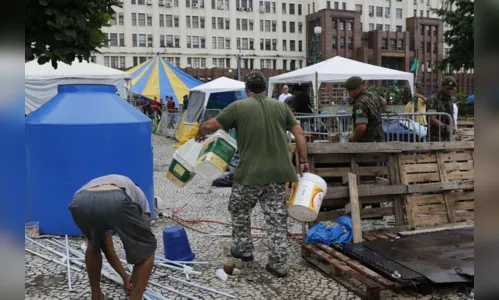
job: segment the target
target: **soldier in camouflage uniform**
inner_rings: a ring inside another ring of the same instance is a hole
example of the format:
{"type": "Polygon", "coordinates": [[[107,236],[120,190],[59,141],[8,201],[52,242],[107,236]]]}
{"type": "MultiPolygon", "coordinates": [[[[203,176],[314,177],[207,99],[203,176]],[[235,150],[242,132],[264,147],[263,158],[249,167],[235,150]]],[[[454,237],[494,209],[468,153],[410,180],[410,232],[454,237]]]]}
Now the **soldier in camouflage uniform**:
{"type": "Polygon", "coordinates": [[[454,127],[452,123],[453,113],[453,103],[451,98],[451,94],[457,86],[456,80],[453,77],[447,76],[442,80],[440,90],[429,98],[427,102],[427,112],[441,112],[449,114],[450,118],[447,116],[437,115],[429,116],[429,137],[430,141],[449,141],[450,139],[451,132],[454,132],[454,127]]]}
{"type": "Polygon", "coordinates": [[[228,106],[215,118],[209,120],[201,125],[195,140],[199,140],[221,128],[225,130],[236,129],[238,149],[240,154],[240,163],[235,170],[235,178],[229,203],[229,210],[231,214],[233,224],[231,256],[246,261],[254,261],[253,244],[251,236],[251,213],[258,201],[265,216],[269,238],[270,253],[266,270],[278,277],[286,277],[288,272],[287,255],[287,205],[285,197],[285,183],[296,182],[298,179],[288,151],[287,129],[295,136],[297,149],[299,156],[300,173],[308,172],[307,151],[306,141],[301,127],[289,108],[285,103],[268,98],[265,94],[267,84],[264,75],[257,70],[248,74],[246,81],[246,92],[249,98],[232,103],[228,106]]]}
{"type": "Polygon", "coordinates": [[[353,112],[352,116],[354,125],[354,131],[352,136],[350,139],[351,142],[384,142],[385,138],[382,126],[381,114],[384,108],[384,100],[378,96],[365,90],[364,87],[364,81],[359,76],[352,76],[345,82],[345,86],[353,102],[353,112]]]}

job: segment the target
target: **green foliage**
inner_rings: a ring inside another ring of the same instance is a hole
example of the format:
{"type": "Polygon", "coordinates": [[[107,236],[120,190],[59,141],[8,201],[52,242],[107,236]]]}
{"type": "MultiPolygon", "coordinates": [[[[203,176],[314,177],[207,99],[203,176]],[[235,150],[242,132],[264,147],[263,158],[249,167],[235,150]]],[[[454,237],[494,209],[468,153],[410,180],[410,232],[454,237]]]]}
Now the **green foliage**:
{"type": "Polygon", "coordinates": [[[440,9],[432,9],[436,14],[442,18],[444,22],[450,25],[450,29],[444,32],[444,37],[445,41],[450,47],[448,55],[444,59],[438,66],[439,68],[444,70],[449,66],[454,71],[460,70],[461,68],[470,69],[474,68],[474,2],[471,0],[444,0],[444,6],[440,9]],[[455,6],[455,9],[449,9],[447,8],[455,6]]]}
{"type": "Polygon", "coordinates": [[[460,100],[460,101],[464,100],[469,96],[466,93],[462,92],[456,92],[454,96],[460,100]]]}
{"type": "Polygon", "coordinates": [[[80,62],[84,59],[88,61],[92,52],[97,51],[96,49],[102,47],[105,40],[105,35],[100,28],[107,26],[114,12],[113,7],[121,7],[119,0],[86,0],[82,1],[72,0],[26,0],[25,5],[26,10],[25,21],[25,59],[28,61],[36,59],[40,65],[50,61],[55,69],[59,60],[70,65],[77,57],[80,62]]]}

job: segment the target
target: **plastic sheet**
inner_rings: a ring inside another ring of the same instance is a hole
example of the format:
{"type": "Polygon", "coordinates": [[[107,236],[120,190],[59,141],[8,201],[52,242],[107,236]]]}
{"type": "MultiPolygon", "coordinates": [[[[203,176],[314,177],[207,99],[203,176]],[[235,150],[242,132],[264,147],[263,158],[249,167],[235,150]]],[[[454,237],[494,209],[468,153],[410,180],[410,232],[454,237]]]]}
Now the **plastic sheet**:
{"type": "Polygon", "coordinates": [[[306,244],[311,244],[320,243],[328,245],[336,244],[349,243],[352,241],[352,222],[350,216],[342,216],[337,218],[335,222],[332,226],[328,227],[321,223],[314,225],[307,233],[305,241],[306,244]]]}

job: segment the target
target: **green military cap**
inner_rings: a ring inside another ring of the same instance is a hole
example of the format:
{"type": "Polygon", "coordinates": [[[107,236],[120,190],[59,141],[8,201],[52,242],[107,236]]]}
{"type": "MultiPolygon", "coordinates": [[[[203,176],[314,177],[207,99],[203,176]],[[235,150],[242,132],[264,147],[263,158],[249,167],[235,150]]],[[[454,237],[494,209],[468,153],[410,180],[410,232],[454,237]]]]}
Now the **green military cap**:
{"type": "Polygon", "coordinates": [[[451,76],[447,76],[443,78],[441,85],[444,86],[456,86],[458,85],[456,80],[452,77],[451,76]]]}
{"type": "Polygon", "coordinates": [[[348,91],[349,90],[355,89],[361,86],[364,82],[364,81],[361,77],[357,76],[353,76],[349,78],[348,78],[346,82],[345,83],[345,87],[348,91]]]}
{"type": "Polygon", "coordinates": [[[262,85],[260,84],[266,85],[267,81],[264,75],[261,71],[251,71],[247,76],[245,81],[246,85],[262,85]]]}

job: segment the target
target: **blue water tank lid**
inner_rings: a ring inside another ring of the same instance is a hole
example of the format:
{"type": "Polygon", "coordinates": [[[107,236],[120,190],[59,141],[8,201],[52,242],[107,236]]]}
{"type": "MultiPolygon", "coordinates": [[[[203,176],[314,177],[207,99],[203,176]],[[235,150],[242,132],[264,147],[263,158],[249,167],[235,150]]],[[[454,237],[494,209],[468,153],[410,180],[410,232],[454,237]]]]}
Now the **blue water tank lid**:
{"type": "Polygon", "coordinates": [[[123,99],[116,95],[116,87],[113,85],[91,84],[76,84],[72,85],[60,85],[58,88],[58,94],[53,98],[29,115],[26,119],[26,124],[80,125],[95,124],[147,123],[152,121],[151,120],[123,99]]]}

